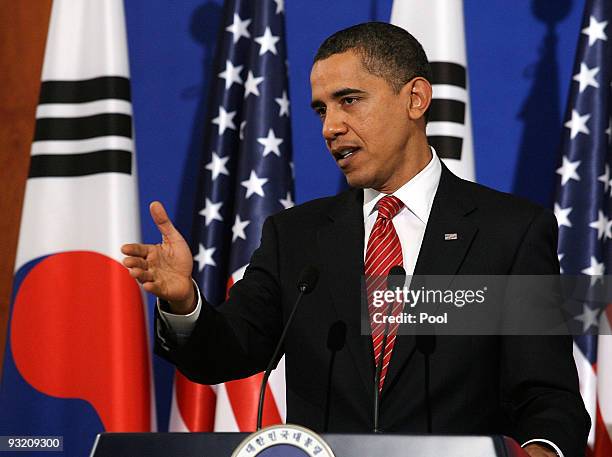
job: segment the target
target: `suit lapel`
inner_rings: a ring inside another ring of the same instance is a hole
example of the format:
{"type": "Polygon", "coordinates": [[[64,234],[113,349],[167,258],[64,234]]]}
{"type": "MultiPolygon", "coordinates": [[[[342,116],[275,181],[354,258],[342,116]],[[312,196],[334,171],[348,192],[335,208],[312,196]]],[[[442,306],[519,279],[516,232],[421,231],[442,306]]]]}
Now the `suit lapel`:
{"type": "Polygon", "coordinates": [[[329,281],[333,303],[339,318],[347,324],[347,337],[346,344],[354,360],[366,393],[372,390],[374,372],[373,351],[370,335],[361,335],[362,318],[362,311],[368,309],[362,306],[361,280],[364,271],[363,256],[364,231],[363,210],[363,190],[351,190],[339,196],[337,203],[328,214],[329,224],[322,226],[318,232],[320,258],[323,259],[329,281]]]}
{"type": "Polygon", "coordinates": [[[475,210],[475,205],[467,195],[463,195],[460,180],[455,176],[443,164],[440,183],[433,204],[415,269],[414,275],[452,275],[456,274],[467,252],[478,229],[466,216],[475,210]],[[451,235],[449,240],[445,239],[446,235],[451,235]]]}
{"type": "MultiPolygon", "coordinates": [[[[475,210],[475,206],[470,197],[462,192],[463,188],[460,180],[455,176],[442,164],[442,173],[425,232],[415,269],[414,275],[455,275],[459,269],[477,232],[477,227],[469,221],[468,215],[475,210]],[[448,233],[451,239],[444,239],[448,233]]],[[[383,391],[383,395],[389,389],[393,387],[393,383],[403,367],[409,360],[415,348],[415,336],[406,336],[397,337],[383,391]]]]}

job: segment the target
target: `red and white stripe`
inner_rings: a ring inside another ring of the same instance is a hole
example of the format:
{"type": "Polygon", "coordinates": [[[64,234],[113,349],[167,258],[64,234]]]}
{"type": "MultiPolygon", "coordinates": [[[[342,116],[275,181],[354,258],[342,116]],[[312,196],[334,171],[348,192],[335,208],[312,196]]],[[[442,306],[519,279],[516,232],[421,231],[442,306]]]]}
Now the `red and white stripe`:
{"type": "MultiPolygon", "coordinates": [[[[245,432],[254,431],[256,427],[257,410],[262,373],[247,378],[213,386],[209,386],[193,383],[177,372],[174,388],[169,431],[194,432],[215,431],[224,432],[245,432]]],[[[263,422],[264,426],[285,422],[286,416],[285,381],[285,363],[283,357],[275,370],[271,374],[267,388],[263,422]]],[[[232,274],[227,287],[228,291],[234,283],[243,277],[246,265],[232,274]]]]}
{"type": "MultiPolygon", "coordinates": [[[[374,314],[380,312],[387,316],[387,306],[376,308],[374,304],[374,292],[379,291],[385,291],[387,287],[387,276],[392,266],[403,265],[403,259],[400,241],[392,222],[393,217],[401,210],[403,204],[396,196],[385,196],[378,203],[378,216],[368,240],[365,262],[366,288],[367,292],[375,362],[377,366],[382,350],[386,324],[381,322],[374,322],[374,314]]],[[[398,324],[394,324],[389,327],[388,337],[386,341],[379,388],[382,389],[396,338],[398,324]]],[[[403,303],[398,302],[393,304],[392,315],[396,316],[402,311],[403,303]]]]}
{"type": "Polygon", "coordinates": [[[600,321],[600,334],[598,338],[597,359],[596,364],[591,364],[578,347],[574,344],[574,356],[578,371],[580,382],[580,390],[587,410],[591,418],[591,429],[589,434],[587,456],[592,457],[612,457],[612,334],[611,330],[612,310],[608,309],[606,313],[602,314],[600,321]]]}

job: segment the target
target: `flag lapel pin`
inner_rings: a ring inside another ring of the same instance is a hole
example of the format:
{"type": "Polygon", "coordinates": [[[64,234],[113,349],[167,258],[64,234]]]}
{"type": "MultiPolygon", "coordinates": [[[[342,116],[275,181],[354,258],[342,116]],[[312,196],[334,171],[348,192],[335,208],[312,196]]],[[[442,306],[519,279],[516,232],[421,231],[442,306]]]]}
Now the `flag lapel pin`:
{"type": "Polygon", "coordinates": [[[452,240],[457,240],[458,238],[458,237],[457,233],[445,233],[444,235],[444,239],[445,241],[452,240]]]}

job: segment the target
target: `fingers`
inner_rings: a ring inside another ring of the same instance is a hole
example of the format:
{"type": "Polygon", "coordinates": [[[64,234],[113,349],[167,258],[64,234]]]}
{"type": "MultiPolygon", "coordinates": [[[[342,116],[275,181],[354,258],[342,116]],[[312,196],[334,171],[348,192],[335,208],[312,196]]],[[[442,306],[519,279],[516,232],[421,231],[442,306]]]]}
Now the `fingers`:
{"type": "Polygon", "coordinates": [[[183,238],[180,234],[176,229],[169,218],[165,209],[161,203],[157,201],[155,201],[150,204],[150,213],[153,220],[157,226],[161,234],[169,239],[169,241],[174,241],[183,238]]]}
{"type": "Polygon", "coordinates": [[[122,262],[124,266],[128,268],[130,275],[142,284],[148,281],[153,281],[153,274],[148,269],[149,265],[145,258],[148,250],[146,245],[136,244],[128,244],[121,247],[121,249],[124,254],[132,256],[124,258],[122,262]]]}
{"type": "Polygon", "coordinates": [[[149,281],[151,282],[147,282],[141,283],[142,287],[146,292],[151,293],[158,297],[159,298],[164,299],[159,284],[153,281],[149,281]]]}
{"type": "Polygon", "coordinates": [[[125,255],[145,258],[150,251],[151,245],[142,244],[138,243],[134,243],[130,244],[124,244],[121,248],[121,252],[125,255]]]}
{"type": "Polygon", "coordinates": [[[155,294],[157,287],[153,282],[145,282],[147,283],[143,283],[142,287],[146,292],[153,293],[155,294]]]}
{"type": "Polygon", "coordinates": [[[138,257],[126,257],[123,261],[123,265],[127,267],[128,268],[139,268],[143,270],[147,270],[148,268],[148,263],[145,259],[138,257]]]}
{"type": "Polygon", "coordinates": [[[150,271],[141,269],[142,268],[129,268],[129,274],[135,279],[142,284],[152,282],[154,281],[154,277],[152,273],[150,271]]]}

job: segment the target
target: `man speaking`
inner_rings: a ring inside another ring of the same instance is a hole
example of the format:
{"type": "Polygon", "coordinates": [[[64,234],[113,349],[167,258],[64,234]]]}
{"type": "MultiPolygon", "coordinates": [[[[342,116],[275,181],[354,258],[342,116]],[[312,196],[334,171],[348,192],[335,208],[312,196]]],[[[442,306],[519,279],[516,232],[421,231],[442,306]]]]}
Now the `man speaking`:
{"type": "Polygon", "coordinates": [[[311,265],[319,271],[318,285],[301,303],[282,348],[286,357],[287,421],[331,432],[366,432],[373,429],[372,386],[381,352],[385,355],[379,370],[381,395],[380,429],[388,433],[504,434],[515,438],[531,456],[583,456],[590,422],[580,396],[570,337],[518,336],[437,336],[434,348],[423,348],[414,336],[388,335],[383,344],[379,334],[361,335],[361,280],[364,275],[385,275],[393,267],[402,266],[408,275],[555,275],[560,271],[556,254],[557,224],[551,212],[525,201],[457,178],[445,167],[427,142],[425,127],[432,96],[430,65],[420,44],[405,30],[386,23],[366,23],[337,32],[320,45],[311,71],[312,107],[320,118],[325,142],[352,189],[333,197],[313,201],[271,216],[264,225],[260,246],[253,255],[243,279],[232,287],[227,302],[212,308],[192,280],[192,253],[159,202],[151,204],[151,214],[162,235],[161,245],[132,244],[123,246],[124,264],[147,291],[161,298],[156,323],[156,350],[195,382],[214,384],[249,376],[266,368],[299,292],[296,287],[304,266],[311,265]],[[330,374],[329,335],[340,325],[347,329],[330,374]]]}

